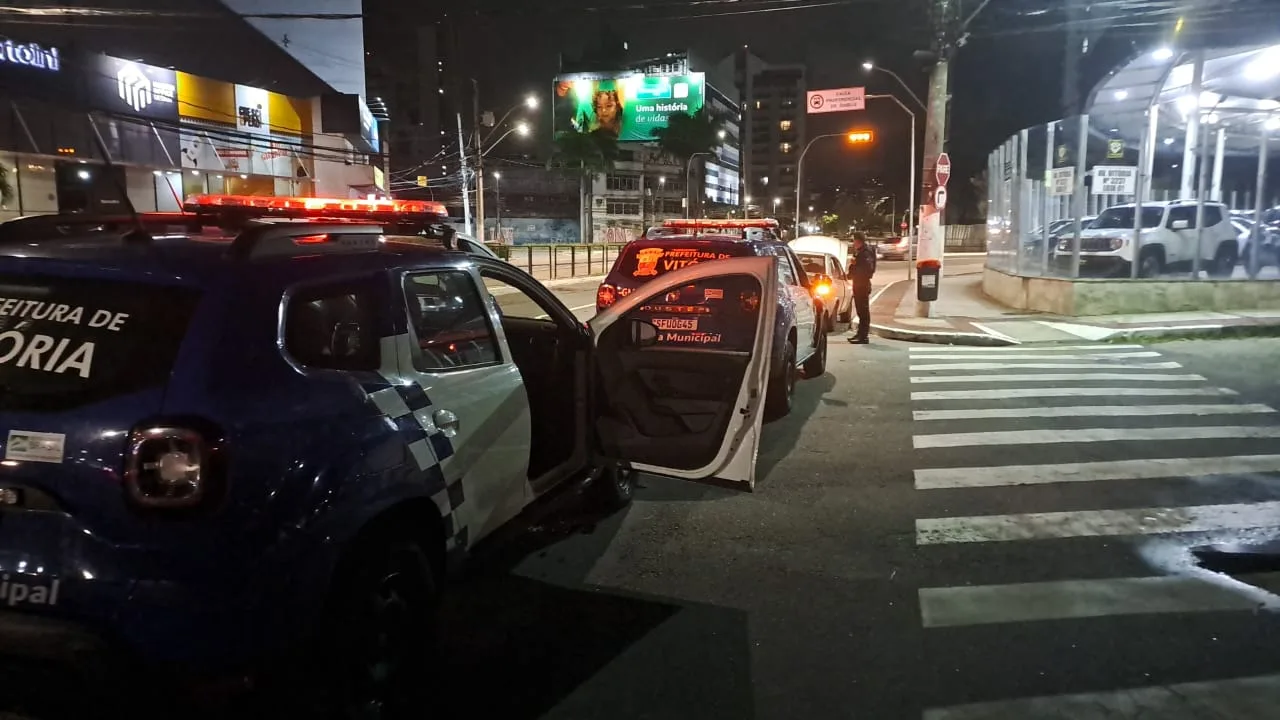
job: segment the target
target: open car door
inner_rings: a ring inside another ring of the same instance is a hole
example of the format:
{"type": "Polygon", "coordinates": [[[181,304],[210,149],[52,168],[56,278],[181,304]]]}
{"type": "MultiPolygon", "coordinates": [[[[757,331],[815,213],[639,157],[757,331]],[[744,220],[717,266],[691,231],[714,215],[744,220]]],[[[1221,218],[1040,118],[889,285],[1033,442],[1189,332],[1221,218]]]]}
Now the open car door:
{"type": "Polygon", "coordinates": [[[665,274],[645,284],[587,322],[594,334],[593,407],[596,449],[606,461],[617,461],[634,470],[750,490],[754,488],[756,463],[777,310],[777,275],[774,257],[746,257],[699,263],[665,274]]]}

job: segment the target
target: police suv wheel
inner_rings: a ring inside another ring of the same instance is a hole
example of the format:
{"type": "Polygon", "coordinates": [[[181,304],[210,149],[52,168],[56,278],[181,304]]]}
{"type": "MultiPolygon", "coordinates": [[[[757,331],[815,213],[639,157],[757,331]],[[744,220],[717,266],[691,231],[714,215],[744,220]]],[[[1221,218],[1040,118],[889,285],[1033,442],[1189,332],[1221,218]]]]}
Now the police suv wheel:
{"type": "Polygon", "coordinates": [[[817,341],[817,346],[814,352],[804,364],[804,374],[806,378],[812,378],[821,377],[825,372],[825,368],[827,363],[828,349],[828,336],[826,332],[820,332],[817,341]]]}
{"type": "Polygon", "coordinates": [[[768,386],[766,397],[765,415],[767,419],[778,419],[789,414],[791,410],[796,379],[796,346],[794,340],[788,339],[783,356],[783,367],[773,374],[768,386]]]}
{"type": "Polygon", "coordinates": [[[337,695],[335,709],[343,720],[399,718],[422,710],[421,703],[428,699],[426,691],[438,653],[436,627],[438,592],[436,574],[426,553],[415,541],[393,535],[361,543],[335,579],[331,622],[320,632],[335,634],[328,659],[330,687],[337,695]]]}
{"type": "Polygon", "coordinates": [[[626,506],[633,498],[636,485],[636,474],[634,470],[614,467],[603,470],[600,476],[592,482],[591,490],[595,500],[607,509],[616,509],[626,506]]]}

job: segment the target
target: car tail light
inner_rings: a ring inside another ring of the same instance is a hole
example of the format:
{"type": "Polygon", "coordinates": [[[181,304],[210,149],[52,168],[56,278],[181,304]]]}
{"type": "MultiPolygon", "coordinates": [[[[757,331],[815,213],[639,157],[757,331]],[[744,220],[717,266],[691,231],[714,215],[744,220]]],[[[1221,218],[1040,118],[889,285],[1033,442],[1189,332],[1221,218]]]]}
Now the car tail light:
{"type": "Polygon", "coordinates": [[[145,509],[190,509],[216,500],[222,485],[221,473],[217,466],[218,443],[210,439],[209,435],[191,428],[174,425],[154,425],[136,429],[130,434],[125,465],[125,490],[130,502],[145,509]]]}
{"type": "Polygon", "coordinates": [[[599,287],[597,293],[597,310],[600,311],[612,305],[617,299],[617,291],[615,287],[607,283],[602,283],[599,287]]]}
{"type": "Polygon", "coordinates": [[[815,285],[813,293],[814,292],[815,297],[824,298],[830,295],[832,291],[832,288],[830,284],[825,282],[815,285]]]}

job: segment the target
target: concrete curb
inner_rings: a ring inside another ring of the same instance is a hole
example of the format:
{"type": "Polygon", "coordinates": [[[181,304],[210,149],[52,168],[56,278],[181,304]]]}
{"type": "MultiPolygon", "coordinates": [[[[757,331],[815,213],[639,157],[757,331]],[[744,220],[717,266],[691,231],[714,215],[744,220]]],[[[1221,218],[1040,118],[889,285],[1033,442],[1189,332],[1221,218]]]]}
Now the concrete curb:
{"type": "Polygon", "coordinates": [[[1280,321],[1269,323],[1227,325],[1211,324],[1191,326],[1167,326],[1120,329],[1105,338],[1105,341],[1119,341],[1169,339],[1224,339],[1267,336],[1280,336],[1280,321]]]}
{"type": "Polygon", "coordinates": [[[870,327],[875,334],[883,338],[911,342],[966,346],[982,346],[1001,347],[1021,344],[1015,340],[983,334],[954,331],[933,331],[909,329],[872,323],[870,327]]]}

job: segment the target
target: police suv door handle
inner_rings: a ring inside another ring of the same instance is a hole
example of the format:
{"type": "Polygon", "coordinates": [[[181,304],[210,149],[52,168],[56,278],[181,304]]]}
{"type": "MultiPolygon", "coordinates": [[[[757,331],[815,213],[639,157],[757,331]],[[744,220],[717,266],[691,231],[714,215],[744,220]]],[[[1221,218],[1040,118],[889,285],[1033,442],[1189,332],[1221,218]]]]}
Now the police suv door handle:
{"type": "Polygon", "coordinates": [[[442,409],[437,411],[433,414],[432,419],[438,430],[446,437],[452,438],[457,434],[459,427],[459,420],[455,413],[448,410],[442,409]]]}

